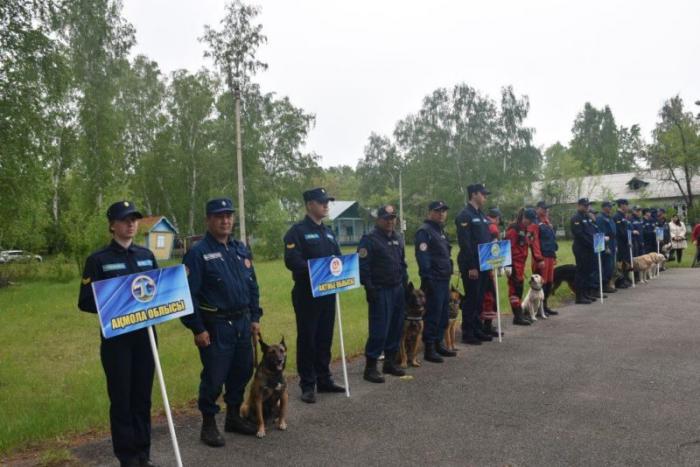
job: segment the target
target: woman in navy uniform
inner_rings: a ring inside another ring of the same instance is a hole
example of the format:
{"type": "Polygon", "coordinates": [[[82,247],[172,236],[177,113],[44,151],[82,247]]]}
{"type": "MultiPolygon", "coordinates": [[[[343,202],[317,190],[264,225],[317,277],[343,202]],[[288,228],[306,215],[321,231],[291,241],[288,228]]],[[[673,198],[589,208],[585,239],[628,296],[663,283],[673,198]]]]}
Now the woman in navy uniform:
{"type": "MultiPolygon", "coordinates": [[[[151,433],[151,396],[154,372],[154,361],[146,328],[107,339],[101,336],[101,361],[105,372],[110,403],[110,421],[113,449],[122,466],[154,466],[150,459],[151,433]]],[[[154,269],[158,266],[151,250],[132,244],[138,228],[138,219],[144,217],[130,201],[121,201],[111,205],[106,213],[113,238],[109,245],[91,254],[86,260],[79,297],[78,306],[83,312],[97,313],[91,283],[97,281],[154,269]]]]}
{"type": "Polygon", "coordinates": [[[297,365],[302,393],[301,400],[307,403],[316,402],[315,392],[343,393],[346,389],[334,382],[330,371],[331,349],[335,316],[335,294],[313,298],[311,290],[307,260],[335,255],[340,256],[341,252],[333,231],[321,222],[328,216],[329,202],[335,199],[329,196],[324,188],[316,188],[303,193],[307,214],[303,220],[293,225],[284,237],[285,249],[285,265],[291,271],[294,282],[292,293],[292,300],[296,318],[297,330],[297,365]]]}
{"type": "Polygon", "coordinates": [[[217,198],[207,202],[206,209],[207,234],[182,258],[188,272],[188,281],[194,305],[194,313],[181,318],[182,323],[192,331],[203,367],[200,377],[198,404],[203,420],[200,438],[207,446],[218,447],[225,445],[225,441],[218,430],[215,418],[220,409],[217,400],[225,387],[224,400],[227,406],[224,428],[226,432],[237,432],[249,435],[257,433],[256,427],[239,415],[245,388],[253,373],[253,359],[252,334],[259,333],[259,322],[262,312],[259,303],[259,290],[250,252],[246,245],[230,236],[235,223],[233,202],[228,198],[217,198]]]}

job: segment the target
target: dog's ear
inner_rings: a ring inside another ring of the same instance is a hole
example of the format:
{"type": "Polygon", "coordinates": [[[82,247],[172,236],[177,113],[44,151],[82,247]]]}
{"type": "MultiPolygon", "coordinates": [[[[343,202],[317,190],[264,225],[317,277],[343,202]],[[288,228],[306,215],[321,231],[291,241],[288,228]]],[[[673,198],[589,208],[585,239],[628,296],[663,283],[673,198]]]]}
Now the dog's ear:
{"type": "Polygon", "coordinates": [[[261,335],[259,335],[259,342],[262,353],[265,354],[267,351],[269,347],[267,344],[265,344],[263,340],[261,335]]]}
{"type": "Polygon", "coordinates": [[[285,342],[284,336],[282,336],[282,338],[279,344],[280,346],[284,348],[285,352],[287,349],[285,342]]]}

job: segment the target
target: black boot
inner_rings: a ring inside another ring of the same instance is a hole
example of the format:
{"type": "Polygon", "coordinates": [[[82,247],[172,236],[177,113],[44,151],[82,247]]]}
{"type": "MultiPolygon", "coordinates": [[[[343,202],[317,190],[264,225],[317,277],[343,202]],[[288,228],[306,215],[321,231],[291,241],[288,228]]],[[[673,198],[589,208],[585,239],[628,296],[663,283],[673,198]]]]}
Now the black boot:
{"type": "Polygon", "coordinates": [[[226,432],[236,432],[241,434],[252,435],[257,434],[257,427],[250,421],[241,417],[240,414],[240,405],[236,405],[227,407],[225,426],[224,428],[226,432]]]}
{"type": "Polygon", "coordinates": [[[218,430],[215,417],[214,415],[203,415],[203,420],[200,438],[203,443],[212,447],[221,447],[225,445],[225,441],[218,430]]]}
{"type": "Polygon", "coordinates": [[[435,349],[438,354],[444,357],[454,357],[457,355],[456,352],[446,348],[442,343],[443,342],[436,342],[435,345],[435,349]]]}
{"type": "Polygon", "coordinates": [[[387,354],[382,366],[382,371],[384,374],[388,374],[399,377],[406,375],[405,371],[397,366],[396,365],[396,354],[387,354]]]}
{"type": "MultiPolygon", "coordinates": [[[[494,328],[492,324],[492,320],[484,320],[483,328],[483,332],[488,335],[498,339],[499,335],[498,330],[494,328]]],[[[502,331],[500,337],[504,336],[503,332],[502,331]]]]}
{"type": "Polygon", "coordinates": [[[543,303],[545,314],[548,315],[558,315],[559,313],[555,310],[549,308],[548,303],[548,297],[550,297],[552,284],[548,283],[549,284],[545,284],[543,288],[545,293],[544,304],[543,303]]]}
{"type": "Polygon", "coordinates": [[[584,293],[582,292],[577,292],[576,294],[576,298],[575,303],[578,304],[583,304],[587,305],[592,303],[592,301],[588,299],[584,293]]]}
{"type": "Polygon", "coordinates": [[[523,315],[522,310],[520,307],[513,309],[513,324],[516,325],[528,326],[532,324],[532,322],[528,320],[524,319],[523,315]]]}
{"type": "MultiPolygon", "coordinates": [[[[377,367],[377,359],[368,357],[366,359],[366,366],[365,366],[363,378],[367,381],[374,383],[384,383],[385,379],[379,374],[377,367]]],[[[385,358],[384,364],[385,366],[389,358],[385,358]]]]}
{"type": "Polygon", "coordinates": [[[444,361],[442,357],[436,352],[434,343],[424,343],[425,348],[424,355],[424,360],[435,363],[443,363],[444,361]]]}

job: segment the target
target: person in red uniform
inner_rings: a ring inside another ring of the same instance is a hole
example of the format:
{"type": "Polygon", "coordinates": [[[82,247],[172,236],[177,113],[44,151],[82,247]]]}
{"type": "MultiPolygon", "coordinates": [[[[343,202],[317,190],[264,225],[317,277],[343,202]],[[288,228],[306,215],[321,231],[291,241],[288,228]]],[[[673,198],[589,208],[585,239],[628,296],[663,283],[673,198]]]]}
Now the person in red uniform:
{"type": "MultiPolygon", "coordinates": [[[[490,273],[490,285],[485,292],[482,310],[480,317],[483,323],[483,332],[494,337],[498,337],[498,331],[494,329],[492,324],[494,319],[497,319],[495,297],[493,286],[493,270],[490,273]]],[[[493,240],[496,241],[500,240],[500,226],[502,215],[501,211],[497,208],[493,208],[488,211],[486,218],[489,222],[489,231],[493,240]]]]}
{"type": "Polygon", "coordinates": [[[700,261],[700,221],[696,219],[696,222],[691,234],[692,243],[696,246],[696,254],[693,262],[691,267],[695,267],[700,261]]]}
{"type": "Polygon", "coordinates": [[[506,238],[511,242],[511,256],[512,262],[510,272],[508,279],[509,287],[509,299],[513,315],[513,324],[518,325],[529,325],[533,323],[523,316],[521,302],[523,294],[525,265],[528,257],[528,251],[531,247],[533,234],[529,227],[533,225],[537,218],[535,210],[530,208],[524,208],[519,211],[516,220],[507,227],[506,234],[506,238]]]}
{"type": "Polygon", "coordinates": [[[556,240],[555,230],[549,218],[549,206],[543,201],[539,201],[536,207],[537,219],[536,223],[531,225],[533,232],[534,239],[533,244],[533,258],[542,257],[542,262],[532,261],[532,272],[540,275],[543,280],[543,290],[545,294],[544,305],[544,310],[547,315],[557,315],[558,312],[548,307],[548,301],[554,280],[554,268],[556,264],[556,252],[558,248],[556,240]],[[535,245],[537,248],[538,254],[535,253],[535,245]]]}

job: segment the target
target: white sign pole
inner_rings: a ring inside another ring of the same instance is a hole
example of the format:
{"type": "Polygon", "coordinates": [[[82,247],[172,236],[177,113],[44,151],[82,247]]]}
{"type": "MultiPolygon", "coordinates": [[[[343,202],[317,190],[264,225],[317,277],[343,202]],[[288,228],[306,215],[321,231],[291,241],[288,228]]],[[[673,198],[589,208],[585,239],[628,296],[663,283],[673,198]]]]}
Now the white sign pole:
{"type": "Polygon", "coordinates": [[[633,266],[633,251],[631,242],[629,247],[630,257],[630,265],[632,281],[632,287],[635,288],[636,286],[634,273],[633,266]]]}
{"type": "Polygon", "coordinates": [[[603,295],[603,286],[602,271],[601,252],[597,252],[598,259],[599,279],[600,299],[601,304],[605,303],[604,302],[603,295]]]}
{"type": "Polygon", "coordinates": [[[501,320],[500,305],[499,292],[498,273],[498,269],[494,268],[493,270],[495,297],[497,315],[497,319],[498,339],[499,343],[502,343],[502,335],[501,320]]]}
{"type": "Polygon", "coordinates": [[[339,334],[343,373],[346,392],[346,395],[349,399],[350,394],[347,368],[344,345],[342,326],[341,311],[340,305],[339,294],[336,293],[336,309],[338,325],[339,334]]]}
{"type": "Polygon", "coordinates": [[[160,363],[159,356],[152,326],[148,326],[147,330],[154,359],[155,367],[159,382],[163,402],[174,452],[177,467],[182,467],[182,462],[178,443],[168,399],[163,375],[160,363]]]}

